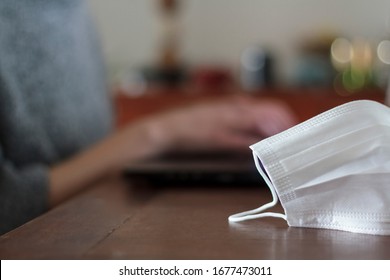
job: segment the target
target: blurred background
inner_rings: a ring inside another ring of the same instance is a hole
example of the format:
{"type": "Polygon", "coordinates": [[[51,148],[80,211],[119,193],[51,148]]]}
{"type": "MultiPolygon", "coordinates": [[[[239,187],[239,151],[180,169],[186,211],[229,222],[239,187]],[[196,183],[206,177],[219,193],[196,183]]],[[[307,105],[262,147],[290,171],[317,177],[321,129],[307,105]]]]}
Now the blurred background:
{"type": "Polygon", "coordinates": [[[289,1],[273,0],[143,0],[88,0],[100,32],[109,73],[111,84],[131,93],[141,95],[149,87],[155,85],[174,86],[187,84],[212,87],[233,84],[245,90],[253,90],[271,86],[284,87],[288,86],[305,87],[341,87],[351,92],[370,87],[386,87],[390,66],[390,2],[386,0],[296,0],[289,1]]]}

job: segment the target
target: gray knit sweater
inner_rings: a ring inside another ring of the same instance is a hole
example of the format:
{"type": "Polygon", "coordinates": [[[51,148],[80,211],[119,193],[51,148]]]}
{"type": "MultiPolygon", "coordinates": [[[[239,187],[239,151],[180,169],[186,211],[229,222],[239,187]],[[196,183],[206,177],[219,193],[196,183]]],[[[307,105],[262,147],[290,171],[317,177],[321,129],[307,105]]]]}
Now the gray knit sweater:
{"type": "Polygon", "coordinates": [[[48,168],[98,140],[108,133],[112,126],[111,107],[107,94],[104,71],[96,35],[89,19],[86,4],[80,0],[0,0],[0,234],[10,230],[43,213],[47,208],[48,180],[48,168]]]}

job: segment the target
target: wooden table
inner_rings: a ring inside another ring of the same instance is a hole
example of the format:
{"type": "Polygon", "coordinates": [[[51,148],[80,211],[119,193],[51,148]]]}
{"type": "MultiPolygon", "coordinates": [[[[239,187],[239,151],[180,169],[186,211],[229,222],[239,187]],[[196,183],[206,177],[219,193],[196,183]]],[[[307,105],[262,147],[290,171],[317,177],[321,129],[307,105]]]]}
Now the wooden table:
{"type": "Polygon", "coordinates": [[[390,237],[356,234],[341,231],[297,228],[289,228],[284,220],[269,218],[231,224],[226,220],[230,214],[256,207],[271,200],[269,192],[265,187],[217,187],[213,186],[191,187],[184,186],[160,188],[133,184],[119,177],[113,177],[97,186],[0,238],[0,259],[390,259],[390,237]]]}
{"type": "MultiPolygon", "coordinates": [[[[284,220],[269,218],[230,224],[227,219],[231,214],[257,207],[271,200],[269,190],[263,186],[254,187],[230,186],[197,186],[155,187],[137,182],[131,182],[120,176],[113,176],[30,222],[0,237],[0,259],[390,259],[390,236],[380,236],[357,234],[340,231],[288,227],[284,220]]],[[[291,103],[301,107],[303,101],[306,105],[301,117],[305,117],[342,102],[336,98],[326,98],[322,95],[300,98],[296,96],[290,96],[291,103]],[[302,100],[314,100],[308,105],[302,100]]],[[[376,94],[373,99],[379,99],[384,96],[376,94]]],[[[281,211],[280,207],[275,210],[281,211]]]]}

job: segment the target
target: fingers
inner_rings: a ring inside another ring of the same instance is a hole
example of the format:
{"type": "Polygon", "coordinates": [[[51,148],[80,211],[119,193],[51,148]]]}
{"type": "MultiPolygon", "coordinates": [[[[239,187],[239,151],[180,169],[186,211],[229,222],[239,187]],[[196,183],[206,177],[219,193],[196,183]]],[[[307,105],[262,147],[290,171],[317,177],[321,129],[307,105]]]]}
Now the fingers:
{"type": "Polygon", "coordinates": [[[159,129],[170,135],[169,139],[170,147],[174,149],[187,148],[194,150],[207,148],[236,149],[247,149],[250,145],[255,143],[266,137],[276,134],[290,127],[296,123],[296,118],[290,109],[284,103],[270,100],[258,100],[250,97],[236,96],[225,100],[198,105],[178,111],[174,111],[160,117],[160,125],[162,122],[164,129],[159,129]]]}
{"type": "Polygon", "coordinates": [[[286,107],[282,106],[270,106],[262,112],[257,120],[257,128],[259,132],[263,133],[266,137],[271,136],[287,129],[291,127],[297,123],[297,119],[293,113],[286,107]]]}
{"type": "Polygon", "coordinates": [[[236,99],[234,104],[229,109],[230,112],[229,117],[229,122],[231,128],[247,134],[249,133],[264,137],[270,136],[289,128],[297,123],[297,118],[290,108],[282,102],[270,100],[256,100],[252,98],[243,98],[239,99],[236,99]]]}

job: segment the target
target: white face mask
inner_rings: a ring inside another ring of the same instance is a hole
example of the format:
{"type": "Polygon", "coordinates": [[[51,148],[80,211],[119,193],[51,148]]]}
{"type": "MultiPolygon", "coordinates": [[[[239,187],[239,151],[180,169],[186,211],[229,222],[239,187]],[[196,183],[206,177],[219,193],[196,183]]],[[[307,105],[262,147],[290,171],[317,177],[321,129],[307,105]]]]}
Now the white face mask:
{"type": "Polygon", "coordinates": [[[273,201],[253,210],[230,216],[228,220],[234,222],[263,217],[277,217],[286,219],[289,226],[334,229],[361,233],[386,235],[390,235],[390,109],[382,104],[371,101],[355,101],[340,106],[326,112],[283,132],[259,142],[251,146],[257,168],[272,192],[273,201]],[[263,212],[278,203],[278,197],[286,214],[279,213],[263,212]]]}

